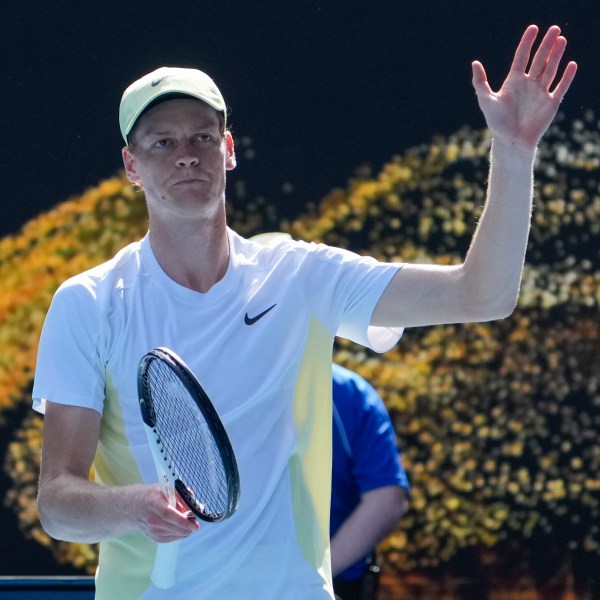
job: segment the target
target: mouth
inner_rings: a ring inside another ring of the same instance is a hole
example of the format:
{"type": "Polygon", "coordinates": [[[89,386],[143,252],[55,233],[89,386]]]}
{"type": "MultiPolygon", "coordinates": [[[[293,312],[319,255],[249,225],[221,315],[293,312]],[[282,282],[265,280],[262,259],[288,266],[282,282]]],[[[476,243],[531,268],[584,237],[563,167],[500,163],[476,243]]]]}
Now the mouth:
{"type": "Polygon", "coordinates": [[[175,186],[184,185],[191,185],[204,183],[206,182],[202,179],[198,178],[193,177],[195,178],[187,178],[180,180],[179,180],[174,183],[175,186]]]}

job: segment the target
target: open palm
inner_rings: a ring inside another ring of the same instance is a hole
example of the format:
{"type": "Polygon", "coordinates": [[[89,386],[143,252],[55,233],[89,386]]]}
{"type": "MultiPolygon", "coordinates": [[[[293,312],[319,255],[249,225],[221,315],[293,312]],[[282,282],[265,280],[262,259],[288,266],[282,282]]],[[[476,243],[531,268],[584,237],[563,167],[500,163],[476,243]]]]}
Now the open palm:
{"type": "Polygon", "coordinates": [[[481,109],[484,114],[487,124],[495,139],[527,149],[535,148],[556,114],[560,103],[575,75],[577,68],[576,62],[569,62],[561,78],[554,84],[566,45],[566,39],[560,35],[560,28],[556,26],[550,27],[543,39],[527,70],[533,45],[538,33],[538,27],[532,24],[525,31],[517,48],[510,71],[499,91],[495,92],[490,88],[483,65],[477,61],[473,62],[473,83],[481,109]]]}

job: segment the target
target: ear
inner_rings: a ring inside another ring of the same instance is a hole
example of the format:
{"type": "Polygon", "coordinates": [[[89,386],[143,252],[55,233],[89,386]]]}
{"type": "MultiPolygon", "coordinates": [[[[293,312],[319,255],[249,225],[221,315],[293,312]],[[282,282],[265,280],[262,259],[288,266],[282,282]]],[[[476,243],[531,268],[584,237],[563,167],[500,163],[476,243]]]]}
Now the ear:
{"type": "Polygon", "coordinates": [[[125,170],[127,176],[130,182],[138,184],[141,184],[141,180],[136,170],[135,165],[135,159],[129,148],[126,145],[122,150],[122,157],[125,170]]]}
{"type": "Polygon", "coordinates": [[[226,130],[225,134],[226,150],[227,159],[226,157],[226,169],[230,170],[234,169],[236,165],[236,161],[234,145],[233,138],[230,132],[226,130]]]}

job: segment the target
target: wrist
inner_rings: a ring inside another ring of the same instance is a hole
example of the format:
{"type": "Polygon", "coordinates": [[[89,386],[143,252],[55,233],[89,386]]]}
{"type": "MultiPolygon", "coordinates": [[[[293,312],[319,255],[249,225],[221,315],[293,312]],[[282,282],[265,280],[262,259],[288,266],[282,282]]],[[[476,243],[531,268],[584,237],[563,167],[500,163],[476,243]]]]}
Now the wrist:
{"type": "Polygon", "coordinates": [[[531,147],[525,146],[513,140],[507,140],[496,136],[492,138],[491,154],[492,158],[505,160],[508,162],[518,162],[523,164],[532,165],[535,159],[537,151],[537,146],[531,147]]]}
{"type": "Polygon", "coordinates": [[[138,530],[142,528],[142,524],[146,513],[146,505],[149,495],[149,491],[148,487],[141,484],[134,484],[119,488],[121,495],[122,505],[121,510],[124,523],[121,525],[129,530],[138,530]]]}

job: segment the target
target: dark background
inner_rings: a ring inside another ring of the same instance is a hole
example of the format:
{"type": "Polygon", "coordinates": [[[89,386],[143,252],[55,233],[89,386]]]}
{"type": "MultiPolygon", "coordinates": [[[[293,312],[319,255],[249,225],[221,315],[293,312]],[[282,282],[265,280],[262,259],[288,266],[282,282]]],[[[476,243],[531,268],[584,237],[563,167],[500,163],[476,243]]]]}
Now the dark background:
{"type": "MultiPolygon", "coordinates": [[[[317,201],[334,187],[344,186],[358,167],[368,163],[374,171],[409,146],[428,142],[436,133],[449,134],[465,124],[478,128],[484,126],[471,85],[470,61],[482,60],[494,90],[506,74],[522,31],[531,21],[543,28],[558,23],[569,40],[567,58],[577,60],[581,69],[561,109],[571,118],[597,106],[600,88],[598,68],[600,11],[593,0],[565,3],[536,0],[504,1],[300,0],[218,2],[188,1],[84,1],[0,0],[0,131],[1,199],[0,236],[17,232],[29,219],[119,171],[121,144],[117,115],[121,92],[131,81],[161,65],[199,67],[215,78],[232,112],[229,120],[238,143],[238,167],[229,178],[246,182],[250,196],[260,195],[279,207],[280,214],[295,215],[307,201],[317,201]],[[254,156],[246,152],[244,138],[250,138],[254,156]]],[[[11,512],[1,509],[0,574],[72,573],[72,569],[54,567],[49,552],[32,542],[22,544],[11,512]]],[[[0,440],[1,457],[9,440],[0,440]]],[[[9,483],[2,475],[0,491],[9,483]]]]}
{"type": "Polygon", "coordinates": [[[494,89],[499,86],[508,69],[514,49],[525,26],[533,21],[544,28],[556,22],[569,39],[568,56],[580,61],[580,72],[563,106],[571,116],[595,105],[600,89],[598,74],[598,34],[600,10],[594,0],[564,3],[535,0],[520,1],[300,0],[217,2],[189,1],[82,1],[2,0],[0,47],[0,115],[2,183],[2,214],[0,234],[16,233],[28,219],[118,171],[121,165],[117,111],[122,90],[133,80],[161,65],[201,67],[215,78],[231,108],[230,122],[239,143],[245,136],[251,138],[256,157],[250,159],[239,151],[237,168],[230,180],[243,179],[253,193],[294,212],[308,200],[319,200],[334,187],[343,186],[358,167],[368,162],[375,171],[407,146],[429,141],[433,133],[450,133],[462,125],[484,126],[471,85],[470,63],[474,59],[482,60],[494,89]],[[282,191],[285,183],[293,184],[293,193],[282,191]]]}

